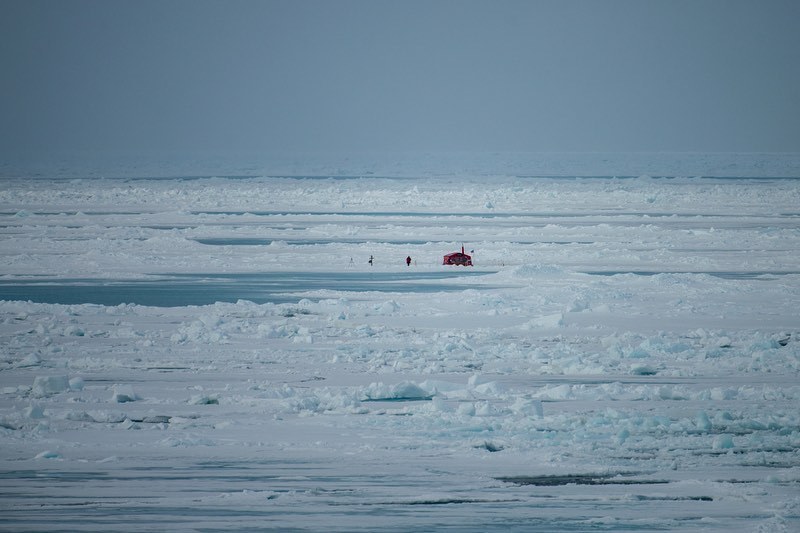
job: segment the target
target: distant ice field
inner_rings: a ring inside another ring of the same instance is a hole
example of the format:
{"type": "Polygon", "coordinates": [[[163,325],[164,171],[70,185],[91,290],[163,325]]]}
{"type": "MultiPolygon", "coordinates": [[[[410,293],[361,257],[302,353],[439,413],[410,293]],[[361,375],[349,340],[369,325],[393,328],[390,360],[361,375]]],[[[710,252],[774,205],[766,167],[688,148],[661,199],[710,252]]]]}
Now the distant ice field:
{"type": "Polygon", "coordinates": [[[124,168],[113,178],[62,171],[0,180],[0,531],[796,531],[800,526],[800,192],[795,156],[727,155],[690,156],[663,175],[732,175],[752,178],[653,178],[633,172],[639,162],[658,167],[661,156],[635,158],[615,167],[637,177],[574,177],[610,174],[611,161],[592,166],[590,159],[537,167],[552,177],[526,177],[536,162],[493,171],[472,161],[416,173],[396,163],[334,167],[288,161],[279,169],[219,168],[226,177],[201,177],[203,170],[176,175],[166,166],[151,180],[124,168]],[[473,257],[474,267],[442,266],[443,255],[462,248],[473,257]],[[706,172],[683,173],[701,161],[706,172]]]}

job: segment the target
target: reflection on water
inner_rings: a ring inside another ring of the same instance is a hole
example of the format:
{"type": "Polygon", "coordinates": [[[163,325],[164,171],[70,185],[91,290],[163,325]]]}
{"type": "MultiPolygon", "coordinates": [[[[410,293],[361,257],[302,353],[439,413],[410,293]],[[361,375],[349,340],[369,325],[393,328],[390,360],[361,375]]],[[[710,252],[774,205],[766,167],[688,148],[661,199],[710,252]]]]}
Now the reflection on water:
{"type": "Polygon", "coordinates": [[[276,303],[297,302],[308,291],[328,290],[354,292],[378,291],[383,292],[422,293],[465,290],[471,288],[486,288],[487,285],[453,282],[452,278],[481,276],[491,272],[459,269],[450,271],[420,272],[279,272],[259,273],[217,274],[179,273],[161,275],[156,279],[134,280],[78,279],[18,280],[0,280],[0,300],[28,300],[40,303],[73,304],[90,303],[111,306],[127,303],[159,307],[174,307],[190,305],[206,305],[218,302],[233,302],[247,300],[257,303],[276,303]]]}

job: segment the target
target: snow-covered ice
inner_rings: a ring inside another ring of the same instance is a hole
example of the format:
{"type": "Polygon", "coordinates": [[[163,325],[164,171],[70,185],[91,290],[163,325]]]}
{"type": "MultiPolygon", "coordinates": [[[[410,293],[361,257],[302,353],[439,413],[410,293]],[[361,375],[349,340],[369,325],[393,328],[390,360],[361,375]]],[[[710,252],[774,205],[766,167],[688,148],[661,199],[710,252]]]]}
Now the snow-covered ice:
{"type": "MultiPolygon", "coordinates": [[[[676,161],[658,177],[614,178],[609,169],[580,161],[494,167],[464,160],[465,167],[416,173],[398,165],[300,168],[288,166],[251,177],[85,179],[62,171],[34,179],[5,177],[0,188],[0,530],[269,531],[618,531],[623,530],[798,531],[800,522],[800,156],[713,156],[676,161]],[[445,267],[440,260],[463,244],[476,266],[445,267]]],[[[624,171],[663,163],[662,158],[641,156],[620,166],[624,171]]]]}

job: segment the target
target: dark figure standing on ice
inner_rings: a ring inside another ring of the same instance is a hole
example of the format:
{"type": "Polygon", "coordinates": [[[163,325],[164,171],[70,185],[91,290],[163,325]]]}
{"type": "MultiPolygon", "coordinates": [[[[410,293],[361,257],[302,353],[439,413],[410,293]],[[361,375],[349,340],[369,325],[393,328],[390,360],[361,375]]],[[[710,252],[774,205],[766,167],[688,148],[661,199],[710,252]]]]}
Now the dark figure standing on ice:
{"type": "Polygon", "coordinates": [[[411,262],[411,257],[409,256],[407,256],[406,261],[407,266],[410,266],[411,262]]]}

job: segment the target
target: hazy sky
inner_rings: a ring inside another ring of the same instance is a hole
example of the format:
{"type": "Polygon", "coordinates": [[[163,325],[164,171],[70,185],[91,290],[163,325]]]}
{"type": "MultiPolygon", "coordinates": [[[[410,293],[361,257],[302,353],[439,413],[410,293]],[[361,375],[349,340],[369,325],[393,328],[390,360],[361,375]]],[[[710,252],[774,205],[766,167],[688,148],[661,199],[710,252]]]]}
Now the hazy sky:
{"type": "Polygon", "coordinates": [[[800,151],[800,1],[738,0],[439,1],[325,0],[320,1],[0,0],[0,152],[5,155],[27,150],[176,151],[610,151],[800,151]]]}

